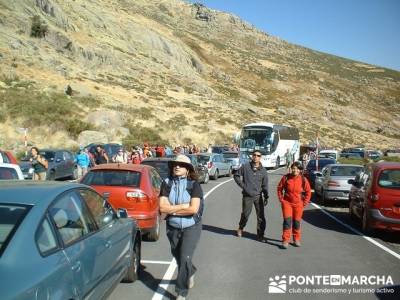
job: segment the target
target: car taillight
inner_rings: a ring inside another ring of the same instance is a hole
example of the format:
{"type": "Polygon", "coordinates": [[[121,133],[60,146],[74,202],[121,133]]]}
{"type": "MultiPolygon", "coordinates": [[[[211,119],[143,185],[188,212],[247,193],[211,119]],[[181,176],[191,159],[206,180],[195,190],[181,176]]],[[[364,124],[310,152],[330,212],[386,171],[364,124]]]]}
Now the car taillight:
{"type": "Polygon", "coordinates": [[[127,200],[131,201],[140,202],[147,202],[149,199],[147,195],[141,191],[130,191],[132,192],[127,192],[126,195],[127,200]]]}
{"type": "Polygon", "coordinates": [[[370,196],[370,200],[373,201],[378,201],[379,199],[379,195],[377,194],[371,194],[370,196]]]}
{"type": "Polygon", "coordinates": [[[327,184],[329,186],[334,187],[338,187],[341,185],[336,181],[329,180],[327,184]]]}
{"type": "Polygon", "coordinates": [[[208,168],[212,168],[213,164],[212,162],[208,162],[207,166],[208,168]]]}

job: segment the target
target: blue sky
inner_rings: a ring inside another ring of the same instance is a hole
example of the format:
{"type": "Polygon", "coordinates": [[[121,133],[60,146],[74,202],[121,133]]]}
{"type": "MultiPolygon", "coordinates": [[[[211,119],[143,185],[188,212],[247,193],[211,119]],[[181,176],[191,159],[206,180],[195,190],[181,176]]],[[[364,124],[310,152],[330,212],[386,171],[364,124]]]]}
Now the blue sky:
{"type": "Polygon", "coordinates": [[[277,0],[273,1],[267,0],[204,0],[200,1],[191,1],[202,3],[208,7],[232,13],[270,34],[281,38],[289,42],[324,52],[400,71],[400,0],[277,0]]]}

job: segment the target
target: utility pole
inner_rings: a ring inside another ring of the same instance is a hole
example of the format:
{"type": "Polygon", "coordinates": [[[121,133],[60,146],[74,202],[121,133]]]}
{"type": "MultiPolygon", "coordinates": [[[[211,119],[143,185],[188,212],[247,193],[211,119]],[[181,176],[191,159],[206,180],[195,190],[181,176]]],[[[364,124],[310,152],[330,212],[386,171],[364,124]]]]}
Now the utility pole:
{"type": "Polygon", "coordinates": [[[319,171],[318,165],[318,161],[319,157],[318,159],[319,149],[319,132],[317,129],[316,136],[316,171],[319,171]]]}

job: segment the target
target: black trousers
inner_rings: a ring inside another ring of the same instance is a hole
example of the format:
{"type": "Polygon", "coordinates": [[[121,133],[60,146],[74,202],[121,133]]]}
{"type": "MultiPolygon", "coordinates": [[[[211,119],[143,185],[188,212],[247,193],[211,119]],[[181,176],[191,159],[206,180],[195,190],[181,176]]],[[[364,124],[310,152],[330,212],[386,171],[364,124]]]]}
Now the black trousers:
{"type": "Polygon", "coordinates": [[[167,225],[167,236],[169,240],[171,248],[171,252],[176,261],[177,261],[178,271],[175,290],[177,294],[186,297],[188,293],[188,287],[189,279],[197,270],[195,266],[193,265],[192,260],[193,255],[200,238],[202,227],[201,222],[190,227],[183,229],[178,229],[171,226],[167,225]]]}
{"type": "Polygon", "coordinates": [[[264,234],[266,226],[266,221],[264,211],[264,205],[261,196],[250,197],[244,196],[243,195],[242,202],[242,211],[240,220],[239,225],[239,229],[244,229],[248,221],[248,219],[251,213],[253,204],[255,208],[257,217],[257,236],[260,237],[264,236],[264,234]]]}

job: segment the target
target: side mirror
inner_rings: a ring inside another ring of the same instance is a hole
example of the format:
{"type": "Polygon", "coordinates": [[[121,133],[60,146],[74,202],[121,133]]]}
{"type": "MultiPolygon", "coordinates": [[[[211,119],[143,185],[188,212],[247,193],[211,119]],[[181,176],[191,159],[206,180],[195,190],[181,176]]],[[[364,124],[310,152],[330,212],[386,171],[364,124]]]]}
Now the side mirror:
{"type": "Polygon", "coordinates": [[[347,183],[353,185],[357,184],[355,183],[357,182],[353,179],[349,179],[347,183]]]}
{"type": "Polygon", "coordinates": [[[323,176],[322,173],[317,171],[318,172],[314,172],[315,176],[318,177],[322,177],[323,176]]]}
{"type": "Polygon", "coordinates": [[[128,218],[128,213],[126,209],[122,208],[118,208],[117,213],[117,217],[120,218],[128,218]]]}

